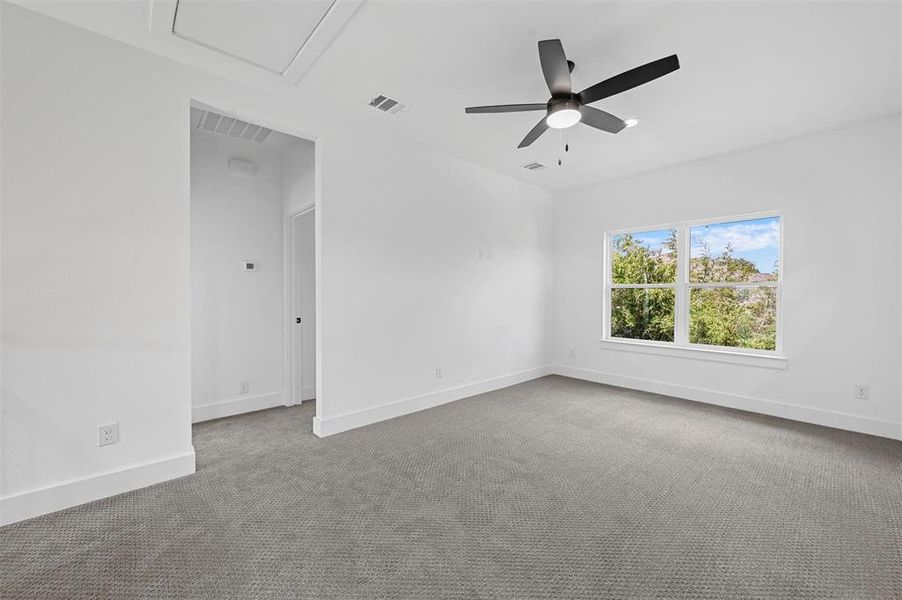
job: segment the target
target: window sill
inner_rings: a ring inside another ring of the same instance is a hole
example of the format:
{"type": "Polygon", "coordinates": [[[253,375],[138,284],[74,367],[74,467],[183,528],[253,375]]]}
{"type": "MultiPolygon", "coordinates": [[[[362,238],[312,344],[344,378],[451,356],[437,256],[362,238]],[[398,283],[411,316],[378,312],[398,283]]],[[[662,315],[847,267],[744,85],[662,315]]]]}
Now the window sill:
{"type": "Polygon", "coordinates": [[[788,358],[779,355],[750,353],[709,348],[666,346],[655,343],[614,339],[601,339],[600,342],[603,349],[672,357],[673,358],[691,359],[783,370],[788,369],[788,358]]]}

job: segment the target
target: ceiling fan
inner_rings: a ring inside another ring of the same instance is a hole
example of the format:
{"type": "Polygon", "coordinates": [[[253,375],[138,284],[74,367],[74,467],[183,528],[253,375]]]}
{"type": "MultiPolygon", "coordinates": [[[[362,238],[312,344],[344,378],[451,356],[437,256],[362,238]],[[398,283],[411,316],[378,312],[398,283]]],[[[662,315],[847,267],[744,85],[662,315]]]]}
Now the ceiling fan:
{"type": "Polygon", "coordinates": [[[552,97],[545,103],[519,104],[469,107],[464,110],[467,114],[536,111],[546,111],[546,115],[522,140],[518,148],[529,146],[549,128],[564,129],[581,122],[592,127],[615,134],[627,127],[627,123],[614,115],[587,105],[600,100],[615,95],[651,81],[679,69],[679,58],[675,54],[632,69],[593,85],[577,93],[573,93],[570,74],[575,66],[573,62],[567,59],[559,39],[538,41],[538,48],[541,67],[552,97]]]}

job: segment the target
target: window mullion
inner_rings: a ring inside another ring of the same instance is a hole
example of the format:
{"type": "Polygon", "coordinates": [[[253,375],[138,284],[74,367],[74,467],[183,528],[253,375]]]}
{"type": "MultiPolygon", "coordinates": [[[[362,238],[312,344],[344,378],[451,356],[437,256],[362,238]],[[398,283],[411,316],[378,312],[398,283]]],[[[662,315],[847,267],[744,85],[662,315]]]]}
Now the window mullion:
{"type": "Polygon", "coordinates": [[[603,297],[602,302],[603,306],[602,335],[603,339],[608,339],[611,335],[611,325],[610,321],[612,304],[612,279],[613,281],[612,266],[613,258],[611,249],[612,237],[610,233],[606,233],[604,237],[604,250],[603,255],[604,259],[603,276],[603,297]]]}
{"type": "Polygon", "coordinates": [[[674,344],[684,346],[688,344],[688,297],[689,257],[690,249],[688,227],[680,224],[677,228],[677,281],[674,318],[674,344]]]}

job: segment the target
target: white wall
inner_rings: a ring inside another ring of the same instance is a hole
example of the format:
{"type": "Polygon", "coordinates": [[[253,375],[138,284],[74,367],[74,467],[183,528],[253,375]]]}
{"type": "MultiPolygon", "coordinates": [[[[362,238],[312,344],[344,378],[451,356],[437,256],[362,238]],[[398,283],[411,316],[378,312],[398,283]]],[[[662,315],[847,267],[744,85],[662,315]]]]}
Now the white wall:
{"type": "Polygon", "coordinates": [[[283,152],[269,144],[261,145],[196,130],[191,135],[191,267],[192,289],[192,401],[195,421],[284,404],[283,225],[283,152]],[[231,158],[250,160],[257,165],[256,177],[243,177],[230,173],[228,165],[231,158]],[[240,267],[246,259],[257,263],[255,272],[242,271],[240,267]],[[249,383],[249,391],[241,392],[241,382],[249,383]]]}
{"type": "Polygon", "coordinates": [[[2,337],[2,519],[8,520],[74,502],[194,470],[190,433],[190,324],[187,103],[151,77],[137,77],[136,70],[153,73],[160,61],[136,52],[121,52],[119,46],[3,4],[2,33],[2,161],[2,277],[0,281],[2,337]],[[96,426],[114,421],[120,424],[120,444],[98,449],[96,426]],[[63,485],[55,495],[28,492],[63,485]],[[140,467],[119,479],[109,473],[140,467]]]}
{"type": "MultiPolygon", "coordinates": [[[[315,148],[313,144],[304,140],[297,140],[296,143],[283,143],[283,186],[285,201],[285,214],[290,215],[313,205],[315,198],[314,173],[314,156],[315,148]]],[[[272,135],[284,138],[288,137],[277,134],[272,135]]]]}
{"type": "Polygon", "coordinates": [[[890,436],[900,435],[900,150],[900,121],[897,116],[710,158],[595,186],[559,197],[555,207],[555,326],[553,358],[561,373],[890,436]],[[784,248],[783,342],[789,369],[776,370],[604,349],[599,342],[601,334],[602,255],[604,230],[761,211],[783,210],[784,248]],[[870,384],[870,400],[852,399],[856,383],[870,384]],[[568,357],[569,348],[575,349],[576,358],[568,357]]]}
{"type": "Polygon", "coordinates": [[[548,193],[423,148],[411,150],[384,139],[355,139],[338,135],[327,144],[341,149],[323,167],[322,253],[322,367],[319,394],[329,400],[317,413],[331,427],[341,428],[371,415],[391,415],[389,407],[374,408],[403,399],[411,399],[409,406],[445,398],[443,391],[504,376],[533,371],[547,363],[545,340],[549,325],[551,270],[551,199],[548,193]],[[492,248],[492,260],[479,260],[479,248],[492,248]],[[435,377],[435,366],[442,366],[443,378],[435,377]]]}
{"type": "MultiPolygon", "coordinates": [[[[300,363],[299,379],[303,388],[298,390],[301,399],[308,400],[316,397],[315,333],[316,329],[315,286],[315,214],[309,213],[299,218],[303,234],[299,230],[292,250],[299,261],[294,276],[297,289],[292,317],[303,314],[303,322],[300,327],[300,336],[297,340],[297,347],[292,350],[292,360],[300,363]]],[[[315,196],[315,148],[313,144],[303,142],[286,145],[283,157],[283,181],[284,209],[287,217],[314,206],[315,196]]]]}
{"type": "Polygon", "coordinates": [[[321,164],[321,205],[317,206],[319,325],[318,431],[326,433],[539,374],[547,361],[545,341],[550,313],[550,194],[420,147],[381,140],[339,115],[325,115],[293,93],[267,93],[233,83],[2,2],[2,20],[0,180],[0,343],[3,355],[0,439],[0,522],[12,521],[194,471],[191,439],[189,105],[192,98],[233,111],[253,121],[319,137],[316,160],[321,164]],[[120,444],[97,448],[95,427],[114,420],[120,423],[120,444]],[[493,261],[478,261],[478,247],[493,247],[493,261]],[[434,378],[434,365],[443,365],[444,378],[434,378]],[[409,397],[412,402],[379,407],[409,397]]]}

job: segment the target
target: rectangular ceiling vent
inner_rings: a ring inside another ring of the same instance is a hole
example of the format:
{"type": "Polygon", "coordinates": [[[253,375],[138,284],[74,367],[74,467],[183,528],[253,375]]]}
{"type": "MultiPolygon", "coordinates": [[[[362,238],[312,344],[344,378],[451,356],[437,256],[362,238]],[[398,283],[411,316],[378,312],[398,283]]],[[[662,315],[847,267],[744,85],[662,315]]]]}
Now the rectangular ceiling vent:
{"type": "Polygon", "coordinates": [[[409,107],[409,103],[397,99],[391,98],[383,94],[379,94],[371,99],[367,104],[377,110],[391,114],[397,114],[405,110],[409,107]]]}
{"type": "Polygon", "coordinates": [[[545,165],[537,162],[533,162],[523,165],[522,164],[522,168],[532,171],[536,171],[541,170],[546,168],[545,165]]]}
{"type": "Polygon", "coordinates": [[[197,129],[259,144],[265,143],[272,134],[272,130],[231,117],[223,115],[210,111],[202,111],[196,125],[197,129]]]}

